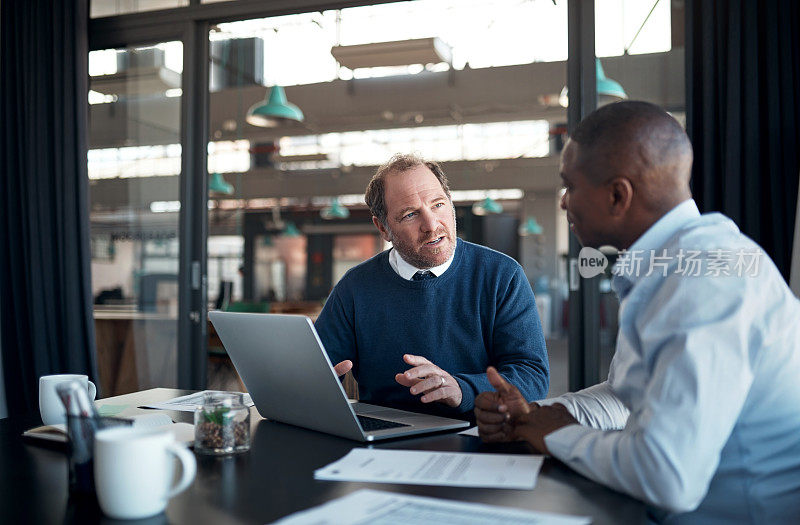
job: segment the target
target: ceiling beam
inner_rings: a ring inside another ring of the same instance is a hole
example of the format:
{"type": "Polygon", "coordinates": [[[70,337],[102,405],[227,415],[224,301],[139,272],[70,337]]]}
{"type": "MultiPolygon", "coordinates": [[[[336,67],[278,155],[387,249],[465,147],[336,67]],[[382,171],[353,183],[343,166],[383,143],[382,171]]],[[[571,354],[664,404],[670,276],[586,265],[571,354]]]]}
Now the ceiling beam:
{"type": "MultiPolygon", "coordinates": [[[[265,97],[266,87],[254,86],[225,90],[210,94],[210,137],[212,141],[246,139],[255,142],[274,140],[279,137],[351,131],[506,121],[532,120],[567,121],[565,108],[543,106],[538,96],[559,94],[566,81],[566,62],[544,62],[521,65],[440,72],[423,72],[419,74],[332,82],[286,87],[287,98],[302,109],[306,116],[306,122],[275,128],[260,128],[249,125],[244,121],[247,108],[265,97]]],[[[114,103],[91,105],[90,149],[174,143],[174,138],[179,136],[178,98],[156,98],[127,103],[121,100],[114,103]]],[[[632,99],[651,101],[667,109],[682,111],[684,107],[684,54],[681,48],[665,53],[602,58],[607,76],[620,82],[632,99]]]]}
{"type": "Polygon", "coordinates": [[[205,22],[214,24],[275,16],[396,2],[397,0],[238,0],[227,2],[197,4],[181,7],[94,18],[89,21],[89,48],[93,50],[121,47],[142,42],[154,42],[164,38],[179,38],[174,29],[187,22],[205,22]]]}

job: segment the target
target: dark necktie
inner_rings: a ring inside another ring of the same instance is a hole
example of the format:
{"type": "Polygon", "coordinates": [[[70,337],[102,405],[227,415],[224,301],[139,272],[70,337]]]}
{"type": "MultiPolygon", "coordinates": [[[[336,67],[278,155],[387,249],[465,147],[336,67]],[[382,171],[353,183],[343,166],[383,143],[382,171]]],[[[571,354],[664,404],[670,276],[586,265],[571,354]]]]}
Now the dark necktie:
{"type": "Polygon", "coordinates": [[[418,271],[412,276],[412,280],[415,281],[421,281],[434,278],[437,277],[429,271],[418,271]]]}

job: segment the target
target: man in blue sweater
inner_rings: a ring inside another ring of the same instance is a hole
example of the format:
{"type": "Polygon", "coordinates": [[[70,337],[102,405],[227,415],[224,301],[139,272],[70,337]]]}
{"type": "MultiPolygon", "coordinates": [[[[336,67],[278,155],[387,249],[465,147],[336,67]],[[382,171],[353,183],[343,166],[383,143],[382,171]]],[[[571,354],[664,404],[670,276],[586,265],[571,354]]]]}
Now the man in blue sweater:
{"type": "Polygon", "coordinates": [[[518,387],[528,401],[544,398],[549,390],[549,371],[545,344],[532,290],[519,263],[501,253],[457,239],[454,210],[446,178],[439,165],[412,155],[397,155],[377,171],[367,187],[365,198],[381,236],[394,246],[351,269],[334,288],[315,326],[337,372],[341,375],[352,369],[358,384],[361,401],[411,410],[470,418],[476,395],[491,388],[485,372],[488,365],[494,366],[507,381],[518,387]]]}

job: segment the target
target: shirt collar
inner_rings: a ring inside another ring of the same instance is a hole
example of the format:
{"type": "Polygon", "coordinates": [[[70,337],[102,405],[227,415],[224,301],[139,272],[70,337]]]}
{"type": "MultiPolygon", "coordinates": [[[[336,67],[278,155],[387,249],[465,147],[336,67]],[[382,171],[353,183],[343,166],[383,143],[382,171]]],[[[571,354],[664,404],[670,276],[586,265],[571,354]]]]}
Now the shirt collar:
{"type": "MultiPolygon", "coordinates": [[[[618,262],[624,258],[634,255],[641,258],[641,268],[650,263],[651,251],[664,246],[673,235],[691,221],[700,217],[700,212],[694,200],[690,198],[676,206],[657,221],[631,245],[629,249],[621,253],[618,262]]],[[[635,283],[645,272],[640,271],[622,274],[614,274],[612,281],[612,287],[619,297],[623,298],[630,290],[635,283]]]]}
{"type": "Polygon", "coordinates": [[[398,275],[407,280],[411,280],[414,274],[419,271],[428,271],[437,277],[441,276],[450,266],[454,259],[455,253],[455,249],[448,260],[444,263],[435,267],[425,269],[421,269],[414,266],[405,261],[395,248],[392,248],[389,254],[389,263],[398,275]]]}

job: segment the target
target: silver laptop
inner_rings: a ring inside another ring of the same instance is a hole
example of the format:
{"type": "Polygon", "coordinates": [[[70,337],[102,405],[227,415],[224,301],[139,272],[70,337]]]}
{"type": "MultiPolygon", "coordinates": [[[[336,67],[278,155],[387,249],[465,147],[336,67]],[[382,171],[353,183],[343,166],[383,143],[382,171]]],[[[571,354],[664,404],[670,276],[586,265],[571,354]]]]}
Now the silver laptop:
{"type": "Polygon", "coordinates": [[[349,401],[309,317],[297,315],[235,313],[211,311],[209,317],[261,415],[270,419],[359,441],[372,441],[446,430],[466,428],[469,422],[349,401]]]}

